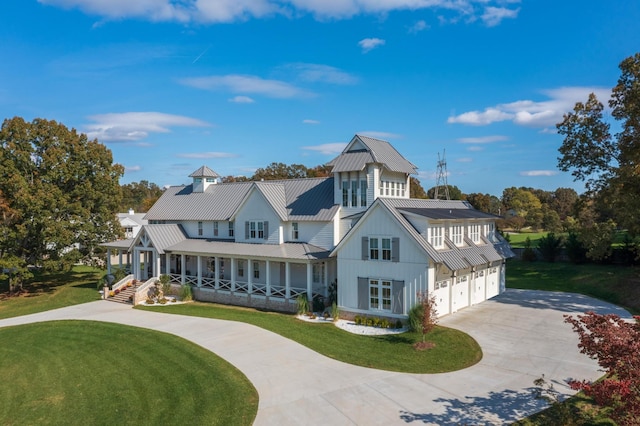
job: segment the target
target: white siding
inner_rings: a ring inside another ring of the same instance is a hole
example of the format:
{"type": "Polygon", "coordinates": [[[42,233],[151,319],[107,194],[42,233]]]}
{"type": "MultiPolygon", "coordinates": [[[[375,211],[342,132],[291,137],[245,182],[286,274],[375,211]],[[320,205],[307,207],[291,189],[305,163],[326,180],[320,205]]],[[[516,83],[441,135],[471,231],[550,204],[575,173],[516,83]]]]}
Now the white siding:
{"type": "Polygon", "coordinates": [[[260,193],[253,191],[235,218],[235,242],[242,242],[279,244],[280,240],[281,230],[280,232],[281,223],[279,218],[260,193]],[[245,221],[268,221],[268,239],[245,239],[245,221]]]}
{"type": "Polygon", "coordinates": [[[405,286],[404,292],[403,315],[407,314],[409,310],[416,302],[416,292],[421,291],[428,291],[428,285],[430,273],[428,269],[428,259],[425,253],[405,231],[400,225],[395,222],[390,214],[380,207],[376,207],[367,218],[365,222],[359,225],[357,229],[342,246],[337,254],[338,260],[338,300],[341,307],[353,312],[366,312],[358,310],[358,277],[378,278],[403,281],[405,286]],[[399,238],[400,262],[368,260],[362,261],[362,237],[385,236],[399,238]]]}

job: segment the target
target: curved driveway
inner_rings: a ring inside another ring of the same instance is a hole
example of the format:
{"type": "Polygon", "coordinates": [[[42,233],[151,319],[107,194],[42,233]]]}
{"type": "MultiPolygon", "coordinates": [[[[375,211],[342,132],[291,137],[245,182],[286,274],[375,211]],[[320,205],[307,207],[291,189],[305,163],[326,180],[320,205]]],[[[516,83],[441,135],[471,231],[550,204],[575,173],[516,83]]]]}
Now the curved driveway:
{"type": "Polygon", "coordinates": [[[565,383],[568,378],[595,379],[601,375],[595,362],[580,354],[577,348],[577,336],[563,320],[563,314],[573,314],[593,310],[602,313],[613,313],[630,318],[629,314],[619,307],[581,295],[539,291],[509,290],[498,297],[441,319],[439,324],[465,331],[476,339],[482,348],[484,356],[478,364],[457,372],[427,375],[388,372],[354,366],[327,358],[281,336],[248,324],[135,310],[126,305],[100,301],[0,321],[0,327],[49,320],[74,319],[105,321],[143,327],[178,335],[209,349],[240,369],[256,387],[260,400],[255,425],[340,424],[381,425],[404,424],[503,424],[512,422],[544,408],[545,404],[532,398],[533,381],[542,375],[553,382],[556,389],[571,394],[565,383]]]}

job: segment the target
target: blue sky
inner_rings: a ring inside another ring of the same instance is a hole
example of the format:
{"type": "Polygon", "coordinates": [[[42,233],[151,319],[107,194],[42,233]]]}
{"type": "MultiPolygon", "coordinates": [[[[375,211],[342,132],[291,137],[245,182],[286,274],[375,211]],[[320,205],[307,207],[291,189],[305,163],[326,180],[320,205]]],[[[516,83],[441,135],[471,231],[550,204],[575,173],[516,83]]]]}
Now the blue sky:
{"type": "Polygon", "coordinates": [[[249,175],[272,162],[301,163],[310,167],[330,161],[357,132],[388,140],[417,168],[424,189],[434,186],[438,154],[446,153],[448,181],[466,193],[479,192],[500,195],[505,187],[526,186],[548,190],[570,186],[582,192],[582,185],[556,168],[561,136],[555,133],[555,125],[577,101],[585,101],[593,91],[605,102],[619,75],[618,62],[640,50],[640,1],[458,0],[4,0],[0,17],[0,117],[49,118],[98,138],[113,151],[114,161],[126,166],[122,183],[145,180],[161,185],[189,183],[188,175],[204,163],[222,175],[249,175]]]}

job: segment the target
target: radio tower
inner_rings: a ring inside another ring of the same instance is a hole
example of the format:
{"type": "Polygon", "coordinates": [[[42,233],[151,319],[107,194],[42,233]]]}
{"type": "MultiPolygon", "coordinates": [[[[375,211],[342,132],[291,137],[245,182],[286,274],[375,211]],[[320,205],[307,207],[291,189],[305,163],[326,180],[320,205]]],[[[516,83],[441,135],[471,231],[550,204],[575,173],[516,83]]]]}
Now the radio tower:
{"type": "Polygon", "coordinates": [[[440,159],[440,155],[438,152],[437,172],[437,176],[435,190],[434,199],[440,199],[440,192],[443,191],[444,193],[442,194],[445,200],[450,200],[449,188],[447,180],[447,169],[445,155],[445,150],[443,150],[442,160],[440,159]]]}

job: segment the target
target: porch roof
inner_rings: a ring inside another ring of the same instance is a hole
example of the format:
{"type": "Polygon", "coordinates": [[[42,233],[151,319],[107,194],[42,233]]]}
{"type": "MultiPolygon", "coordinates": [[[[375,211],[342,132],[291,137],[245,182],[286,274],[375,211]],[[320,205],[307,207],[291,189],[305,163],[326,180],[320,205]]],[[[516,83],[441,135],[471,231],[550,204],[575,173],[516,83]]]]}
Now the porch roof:
{"type": "Polygon", "coordinates": [[[99,244],[100,246],[105,247],[110,249],[127,250],[130,248],[134,240],[133,238],[130,239],[118,240],[99,244]]]}
{"type": "Polygon", "coordinates": [[[240,243],[225,241],[201,239],[188,239],[166,248],[164,252],[179,253],[188,253],[210,255],[241,257],[262,258],[276,258],[285,260],[320,260],[328,258],[330,252],[322,248],[310,244],[304,243],[263,244],[247,243],[240,243]]]}

